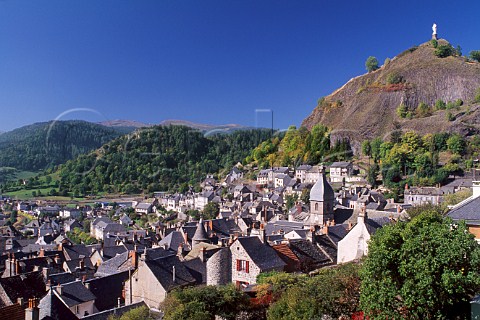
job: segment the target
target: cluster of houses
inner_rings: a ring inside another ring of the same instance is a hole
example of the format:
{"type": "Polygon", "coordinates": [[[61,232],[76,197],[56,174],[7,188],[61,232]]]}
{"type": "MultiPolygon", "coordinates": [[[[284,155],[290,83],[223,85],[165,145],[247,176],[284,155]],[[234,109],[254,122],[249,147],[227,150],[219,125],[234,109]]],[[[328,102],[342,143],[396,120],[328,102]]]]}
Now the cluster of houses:
{"type": "MultiPolygon", "coordinates": [[[[111,315],[120,315],[133,308],[144,305],[157,311],[170,291],[187,286],[235,284],[241,290],[253,292],[259,273],[274,271],[297,272],[308,273],[323,267],[357,260],[368,253],[368,240],[379,228],[404,218],[411,203],[395,203],[384,198],[383,194],[358,183],[353,166],[343,163],[333,164],[333,169],[338,168],[333,178],[330,166],[330,182],[323,167],[302,165],[292,172],[289,168],[275,168],[259,171],[257,183],[243,184],[243,173],[235,167],[223,182],[219,183],[211,176],[202,181],[202,192],[181,194],[155,193],[154,197],[122,204],[141,215],[156,214],[170,210],[177,218],[167,223],[153,222],[144,228],[138,227],[120,208],[111,219],[107,213],[115,208],[89,207],[67,209],[56,206],[44,207],[32,207],[25,203],[16,203],[18,210],[38,213],[39,218],[33,220],[18,230],[14,226],[6,224],[7,216],[0,220],[0,318],[8,314],[12,319],[106,319],[111,315]],[[90,219],[90,236],[98,240],[94,245],[74,244],[68,237],[67,232],[83,226],[78,219],[90,219]],[[210,202],[218,202],[220,211],[215,219],[195,221],[185,213],[193,209],[201,210],[210,202]],[[309,196],[309,203],[298,201],[288,211],[285,205],[287,195],[300,195],[306,192],[309,196]],[[341,187],[337,193],[331,185],[339,182],[341,187]],[[22,236],[27,232],[32,235],[28,238],[22,236]]],[[[480,207],[480,192],[474,191],[475,195],[453,208],[450,214],[453,219],[467,219],[471,231],[480,239],[480,217],[476,208],[480,207]]],[[[10,199],[2,198],[0,202],[12,204],[10,199]]],[[[480,184],[473,183],[474,190],[480,190],[480,184]]]]}

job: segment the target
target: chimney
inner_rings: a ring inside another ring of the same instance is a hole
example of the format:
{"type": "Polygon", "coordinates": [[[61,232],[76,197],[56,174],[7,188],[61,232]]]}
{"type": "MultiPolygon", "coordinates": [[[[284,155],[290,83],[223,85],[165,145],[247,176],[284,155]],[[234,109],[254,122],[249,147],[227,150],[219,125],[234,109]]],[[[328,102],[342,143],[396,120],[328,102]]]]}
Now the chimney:
{"type": "Polygon", "coordinates": [[[136,251],[134,249],[133,251],[129,251],[129,257],[131,262],[131,266],[134,268],[136,268],[138,265],[138,255],[136,251]]]}
{"type": "Polygon", "coordinates": [[[49,276],[50,272],[50,268],[46,267],[43,267],[42,271],[44,279],[47,280],[49,276]]]}
{"type": "Polygon", "coordinates": [[[480,181],[473,181],[472,184],[472,189],[473,193],[472,198],[476,198],[480,196],[480,181]]]}
{"type": "Polygon", "coordinates": [[[172,281],[175,282],[176,278],[176,274],[175,267],[174,265],[172,268],[172,281]]]}
{"type": "Polygon", "coordinates": [[[59,295],[62,295],[62,288],[60,284],[58,284],[55,288],[55,289],[59,295]]]}
{"type": "Polygon", "coordinates": [[[209,220],[208,224],[209,224],[210,231],[213,231],[213,220],[209,220]]]}
{"type": "Polygon", "coordinates": [[[206,260],[206,249],[207,248],[203,247],[200,249],[199,256],[200,260],[203,262],[207,261],[206,260]]]}
{"type": "Polygon", "coordinates": [[[80,259],[79,263],[79,267],[82,271],[85,267],[85,263],[83,257],[82,259],[80,259]]]}
{"type": "Polygon", "coordinates": [[[266,243],[266,231],[264,227],[264,224],[260,224],[260,239],[262,243],[266,243]]]}
{"type": "Polygon", "coordinates": [[[29,308],[25,309],[25,320],[39,320],[39,308],[37,307],[37,303],[36,299],[29,299],[28,302],[28,307],[29,308]]]}
{"type": "Polygon", "coordinates": [[[90,290],[90,283],[88,282],[84,282],[84,285],[86,289],[90,290]]]}
{"type": "Polygon", "coordinates": [[[38,257],[44,257],[45,255],[45,249],[42,247],[39,252],[38,257]]]}
{"type": "Polygon", "coordinates": [[[117,299],[117,307],[120,308],[121,306],[121,299],[119,296],[117,299]]]}
{"type": "Polygon", "coordinates": [[[60,265],[61,264],[61,260],[59,255],[57,255],[59,254],[55,255],[54,260],[57,265],[60,265]]]}
{"type": "Polygon", "coordinates": [[[351,230],[353,227],[353,225],[351,221],[349,221],[348,224],[348,230],[351,230]]]}
{"type": "Polygon", "coordinates": [[[188,244],[188,234],[185,232],[183,232],[184,244],[188,244]]]}
{"type": "Polygon", "coordinates": [[[400,214],[401,212],[401,206],[399,205],[397,205],[397,213],[400,214]]]}
{"type": "Polygon", "coordinates": [[[17,304],[19,304],[22,308],[23,310],[24,306],[24,301],[23,297],[19,297],[17,300],[17,304]]]}
{"type": "Polygon", "coordinates": [[[322,230],[322,234],[324,235],[328,235],[328,230],[329,226],[326,224],[324,224],[322,230]]]}

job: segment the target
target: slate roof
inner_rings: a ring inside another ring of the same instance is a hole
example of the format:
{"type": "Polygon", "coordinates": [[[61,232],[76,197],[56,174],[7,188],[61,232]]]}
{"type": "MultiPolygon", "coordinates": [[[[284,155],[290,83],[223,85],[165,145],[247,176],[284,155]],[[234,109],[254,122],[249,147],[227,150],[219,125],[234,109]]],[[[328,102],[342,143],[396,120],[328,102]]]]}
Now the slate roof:
{"type": "Polygon", "coordinates": [[[391,220],[387,217],[378,217],[380,218],[376,218],[370,219],[372,218],[367,218],[365,219],[365,223],[367,230],[371,235],[374,234],[375,234],[376,230],[377,230],[382,227],[391,223],[391,220]]]}
{"type": "Polygon", "coordinates": [[[203,220],[201,218],[199,222],[198,222],[194,236],[192,238],[193,241],[208,241],[208,236],[206,232],[205,228],[203,224],[203,220]]]}
{"type": "Polygon", "coordinates": [[[453,208],[447,215],[449,217],[456,221],[463,220],[470,224],[480,224],[480,197],[476,197],[460,205],[453,208]]]}
{"type": "Polygon", "coordinates": [[[128,271],[129,269],[133,267],[129,260],[129,253],[130,252],[126,251],[102,263],[98,268],[94,276],[105,276],[117,273],[124,271],[128,271]]]}
{"type": "Polygon", "coordinates": [[[180,262],[179,258],[175,255],[170,256],[154,260],[146,260],[145,264],[151,271],[155,276],[164,289],[168,292],[175,288],[188,285],[192,285],[196,283],[196,280],[188,270],[184,264],[180,262]],[[175,281],[173,281],[173,267],[175,267],[175,281]]]}
{"type": "Polygon", "coordinates": [[[299,259],[308,271],[318,268],[322,266],[328,265],[334,263],[333,258],[325,254],[322,250],[317,247],[311,242],[305,239],[297,239],[289,241],[290,248],[293,252],[299,259]]]}
{"type": "Polygon", "coordinates": [[[334,194],[333,188],[327,180],[325,174],[322,174],[321,176],[313,186],[311,190],[310,191],[310,200],[317,201],[328,201],[333,200],[335,199],[334,194]]]}
{"type": "Polygon", "coordinates": [[[345,162],[341,161],[343,162],[335,162],[330,165],[330,167],[334,167],[345,168],[351,165],[351,163],[349,162],[345,162]]]}
{"type": "Polygon", "coordinates": [[[348,233],[349,232],[347,224],[338,224],[340,225],[329,226],[328,229],[328,237],[331,239],[329,240],[333,241],[337,246],[339,241],[343,239],[348,233]]]}
{"type": "Polygon", "coordinates": [[[97,297],[95,304],[96,308],[100,311],[111,309],[118,305],[118,298],[121,298],[120,302],[124,304],[124,300],[122,296],[123,286],[124,282],[129,278],[129,272],[126,271],[118,273],[107,276],[91,279],[84,282],[89,285],[89,289],[93,295],[97,297]]]}
{"type": "Polygon", "coordinates": [[[49,279],[52,286],[59,285],[57,284],[62,284],[72,282],[76,280],[76,277],[71,273],[67,272],[63,272],[63,273],[52,274],[47,278],[49,279]]]}
{"type": "Polygon", "coordinates": [[[275,234],[280,232],[281,230],[285,233],[287,233],[293,230],[299,229],[303,229],[303,223],[299,222],[292,222],[285,220],[278,220],[280,221],[272,222],[268,222],[265,226],[265,231],[267,235],[275,234]]]}
{"type": "Polygon", "coordinates": [[[60,298],[53,288],[40,302],[39,305],[39,319],[44,320],[66,320],[64,319],[72,320],[79,319],[60,299],[60,298]]]}
{"type": "Polygon", "coordinates": [[[118,254],[124,253],[124,252],[128,251],[126,247],[124,245],[120,245],[118,246],[114,246],[104,247],[102,250],[102,254],[105,259],[110,259],[114,257],[118,254]]]}
{"type": "MultiPolygon", "coordinates": [[[[86,302],[91,301],[96,299],[95,295],[83,285],[81,281],[75,281],[61,285],[61,293],[59,297],[68,307],[72,307],[86,302]]],[[[53,290],[56,290],[55,286],[53,290]]]]}
{"type": "Polygon", "coordinates": [[[33,272],[25,273],[23,274],[4,278],[0,278],[0,307],[12,304],[7,302],[9,299],[12,303],[16,303],[18,298],[23,298],[25,302],[30,298],[37,297],[37,298],[41,297],[45,294],[46,290],[42,272],[40,271],[33,272]]]}
{"type": "Polygon", "coordinates": [[[277,255],[276,251],[269,246],[261,242],[259,238],[255,236],[251,237],[240,237],[235,241],[238,241],[245,250],[254,263],[262,270],[268,270],[274,268],[282,268],[286,265],[284,261],[277,255]]]}
{"type": "Polygon", "coordinates": [[[89,320],[108,320],[110,316],[114,316],[119,317],[123,315],[125,313],[133,309],[138,308],[144,306],[148,307],[147,306],[144,301],[140,301],[142,302],[134,303],[130,305],[121,306],[120,308],[114,308],[97,313],[83,317],[82,319],[89,320]]]}
{"type": "Polygon", "coordinates": [[[65,259],[68,260],[72,260],[82,258],[86,258],[90,257],[92,253],[92,249],[82,244],[80,245],[67,246],[63,245],[63,251],[65,255],[65,259]]]}
{"type": "Polygon", "coordinates": [[[178,231],[174,231],[170,233],[165,237],[157,244],[161,247],[165,245],[168,247],[165,249],[171,249],[169,250],[177,251],[180,245],[184,243],[184,238],[182,232],[178,231]]]}

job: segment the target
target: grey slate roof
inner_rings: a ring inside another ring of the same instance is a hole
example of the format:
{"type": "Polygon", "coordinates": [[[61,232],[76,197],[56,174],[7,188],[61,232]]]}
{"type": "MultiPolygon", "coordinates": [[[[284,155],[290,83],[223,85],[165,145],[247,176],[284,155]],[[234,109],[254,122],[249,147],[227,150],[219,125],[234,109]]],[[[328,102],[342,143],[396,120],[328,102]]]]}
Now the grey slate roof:
{"type": "Polygon", "coordinates": [[[42,320],[63,320],[68,319],[74,320],[79,318],[60,300],[54,288],[51,292],[47,293],[47,295],[40,301],[39,306],[39,318],[42,320]]]}
{"type": "Polygon", "coordinates": [[[184,242],[183,234],[179,231],[174,231],[170,233],[157,244],[161,247],[165,245],[168,247],[166,248],[174,251],[177,251],[178,247],[184,242]]]}
{"type": "Polygon", "coordinates": [[[145,262],[146,266],[150,269],[164,289],[168,292],[175,288],[188,285],[192,285],[196,283],[196,280],[176,255],[170,256],[154,260],[146,260],[145,262]],[[175,267],[175,282],[173,279],[173,267],[175,267]]]}
{"type": "Polygon", "coordinates": [[[118,273],[123,271],[127,271],[133,267],[129,260],[129,252],[125,250],[125,252],[118,255],[102,263],[98,268],[94,276],[106,276],[118,273]]]}
{"type": "Polygon", "coordinates": [[[91,292],[83,285],[81,281],[75,281],[61,285],[61,290],[60,299],[69,307],[70,307],[94,300],[96,299],[95,295],[91,292]]]}
{"type": "Polygon", "coordinates": [[[334,198],[334,193],[333,189],[330,184],[327,180],[325,174],[322,174],[320,178],[314,185],[310,191],[310,200],[317,201],[329,201],[329,200],[333,201],[335,197],[334,198]]]}
{"type": "Polygon", "coordinates": [[[97,298],[95,302],[95,305],[99,311],[102,311],[116,307],[118,303],[118,298],[121,298],[121,303],[124,303],[124,300],[122,296],[123,286],[124,282],[129,278],[129,274],[128,270],[123,272],[114,274],[108,276],[91,279],[84,282],[89,285],[89,289],[97,298]]]}
{"type": "Polygon", "coordinates": [[[208,236],[204,227],[202,218],[200,220],[196,228],[196,230],[194,235],[192,238],[193,241],[206,241],[208,240],[208,236]]]}
{"type": "Polygon", "coordinates": [[[84,317],[81,319],[90,320],[108,320],[111,315],[114,316],[119,317],[123,315],[125,313],[133,309],[138,308],[144,306],[148,307],[147,306],[144,301],[140,301],[142,302],[134,303],[130,305],[121,306],[120,308],[114,308],[97,313],[84,317]]]}
{"type": "Polygon", "coordinates": [[[476,197],[466,202],[462,205],[455,207],[446,215],[456,221],[464,220],[468,223],[473,224],[480,224],[480,197],[476,197]]]}
{"type": "Polygon", "coordinates": [[[277,254],[275,250],[269,246],[261,242],[259,238],[255,236],[250,237],[239,237],[237,240],[242,246],[253,261],[262,271],[271,269],[276,268],[283,268],[286,264],[277,254]]]}

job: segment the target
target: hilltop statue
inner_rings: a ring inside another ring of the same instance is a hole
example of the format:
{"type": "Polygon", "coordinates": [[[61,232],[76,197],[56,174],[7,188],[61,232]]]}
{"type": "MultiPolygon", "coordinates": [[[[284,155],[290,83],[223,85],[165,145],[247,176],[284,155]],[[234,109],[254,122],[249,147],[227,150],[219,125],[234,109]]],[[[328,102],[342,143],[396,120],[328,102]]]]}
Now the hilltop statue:
{"type": "Polygon", "coordinates": [[[437,37],[437,25],[434,23],[432,27],[432,31],[433,31],[432,35],[432,39],[438,40],[437,37]]]}

